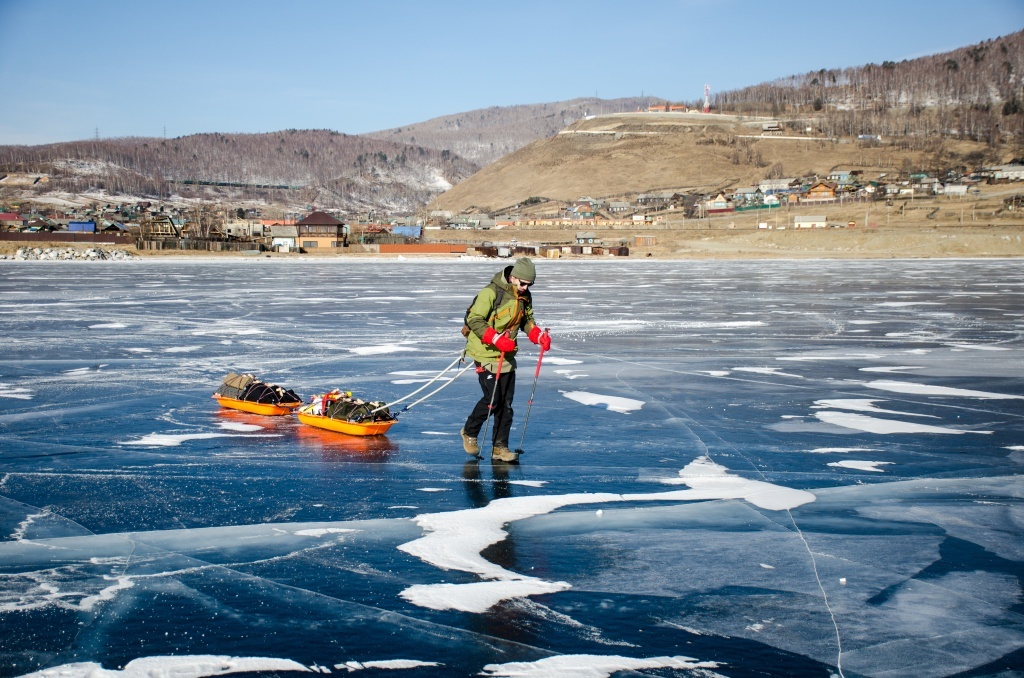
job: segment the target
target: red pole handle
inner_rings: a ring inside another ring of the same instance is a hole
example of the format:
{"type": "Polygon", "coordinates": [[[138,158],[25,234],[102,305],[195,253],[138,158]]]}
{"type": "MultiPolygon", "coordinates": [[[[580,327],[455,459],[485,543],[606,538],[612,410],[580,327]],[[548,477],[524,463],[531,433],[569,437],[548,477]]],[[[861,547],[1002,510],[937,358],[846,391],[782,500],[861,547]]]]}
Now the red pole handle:
{"type": "MultiPolygon", "coordinates": [[[[539,355],[537,364],[535,372],[535,378],[539,377],[541,366],[542,361],[545,350],[543,346],[541,346],[539,351],[539,355]]],[[[549,328],[545,328],[543,333],[549,333],[549,328]]]]}

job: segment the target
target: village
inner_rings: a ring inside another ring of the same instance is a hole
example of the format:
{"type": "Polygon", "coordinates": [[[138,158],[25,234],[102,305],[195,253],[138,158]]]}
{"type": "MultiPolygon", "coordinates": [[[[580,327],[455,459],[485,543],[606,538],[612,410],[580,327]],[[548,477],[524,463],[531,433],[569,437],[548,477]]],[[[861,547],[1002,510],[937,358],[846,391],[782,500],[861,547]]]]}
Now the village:
{"type": "MultiPolygon", "coordinates": [[[[0,243],[107,244],[133,247],[141,252],[171,251],[306,254],[475,254],[500,257],[527,254],[549,257],[580,255],[629,256],[631,249],[653,246],[667,231],[692,229],[769,230],[857,227],[857,222],[828,217],[823,207],[863,205],[865,216],[860,227],[876,228],[881,218],[886,226],[892,214],[903,214],[909,205],[960,203],[959,223],[965,223],[964,205],[977,200],[984,188],[1024,181],[1024,164],[985,167],[969,174],[953,171],[868,177],[860,170],[836,170],[827,175],[765,179],[756,185],[698,194],[680,190],[655,191],[611,200],[582,196],[569,203],[535,196],[498,213],[426,210],[416,215],[385,215],[375,212],[353,215],[309,205],[305,210],[213,204],[180,205],[149,200],[128,202],[88,200],[84,206],[55,207],[29,200],[0,203],[0,243]],[[532,232],[548,236],[542,242],[520,242],[515,235],[532,232]],[[870,221],[872,204],[878,206],[875,221],[870,221]]],[[[1020,209],[1024,196],[1011,193],[1001,201],[1003,209],[1012,212],[1020,209]]],[[[46,182],[46,176],[37,176],[31,182],[46,182]]]]}

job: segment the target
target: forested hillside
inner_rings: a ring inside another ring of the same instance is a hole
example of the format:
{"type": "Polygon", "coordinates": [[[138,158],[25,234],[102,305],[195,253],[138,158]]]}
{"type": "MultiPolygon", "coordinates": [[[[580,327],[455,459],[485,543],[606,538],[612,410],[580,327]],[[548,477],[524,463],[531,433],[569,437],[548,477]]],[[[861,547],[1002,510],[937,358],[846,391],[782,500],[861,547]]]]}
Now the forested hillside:
{"type": "Polygon", "coordinates": [[[832,136],[870,134],[912,139],[939,136],[976,140],[995,145],[1010,140],[1020,144],[1024,139],[1024,35],[1023,31],[945,53],[908,60],[844,68],[822,69],[716,95],[712,102],[716,111],[773,116],[814,115],[821,123],[823,130],[832,136]]]}
{"type": "Polygon", "coordinates": [[[220,198],[264,198],[283,203],[310,203],[353,210],[413,211],[478,169],[476,165],[448,151],[348,135],[326,130],[289,130],[266,134],[201,134],[171,139],[129,138],[74,142],[37,146],[0,146],[0,171],[48,174],[49,180],[36,190],[78,193],[100,189],[112,194],[160,197],[175,195],[220,198]]]}
{"type": "Polygon", "coordinates": [[[481,166],[485,166],[538,139],[552,136],[569,125],[587,116],[619,112],[627,112],[646,108],[652,97],[611,99],[581,98],[562,102],[487,108],[436,118],[409,126],[370,133],[363,136],[440,149],[447,149],[481,166]]]}

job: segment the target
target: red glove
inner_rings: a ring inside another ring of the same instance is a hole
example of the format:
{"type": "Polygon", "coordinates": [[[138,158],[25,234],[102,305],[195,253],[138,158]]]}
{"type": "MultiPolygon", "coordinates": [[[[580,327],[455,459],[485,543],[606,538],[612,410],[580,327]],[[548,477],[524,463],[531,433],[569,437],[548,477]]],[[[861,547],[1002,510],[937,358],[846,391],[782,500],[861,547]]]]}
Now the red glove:
{"type": "Polygon", "coordinates": [[[546,330],[542,332],[539,326],[535,326],[529,331],[528,338],[535,344],[539,344],[544,351],[550,350],[551,344],[551,339],[549,334],[546,330]]]}
{"type": "Polygon", "coordinates": [[[483,337],[483,342],[492,345],[504,354],[516,350],[516,343],[505,333],[498,334],[493,328],[488,327],[485,331],[483,337]]]}

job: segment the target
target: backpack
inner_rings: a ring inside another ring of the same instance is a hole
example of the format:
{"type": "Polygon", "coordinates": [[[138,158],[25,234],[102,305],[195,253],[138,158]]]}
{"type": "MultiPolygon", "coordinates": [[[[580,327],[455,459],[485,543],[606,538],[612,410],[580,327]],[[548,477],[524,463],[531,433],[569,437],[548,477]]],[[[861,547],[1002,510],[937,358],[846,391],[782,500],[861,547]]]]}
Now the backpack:
{"type": "MultiPolygon", "coordinates": [[[[495,309],[500,307],[506,292],[504,288],[491,282],[487,285],[495,290],[495,298],[487,317],[493,315],[495,309]]],[[[464,315],[464,323],[461,329],[462,336],[467,339],[472,331],[468,324],[468,316],[479,295],[479,292],[474,298],[464,315]]]]}
{"type": "Polygon", "coordinates": [[[241,401],[243,395],[246,391],[256,380],[254,376],[250,374],[238,374],[230,371],[224,378],[218,391],[221,395],[241,401]]]}

